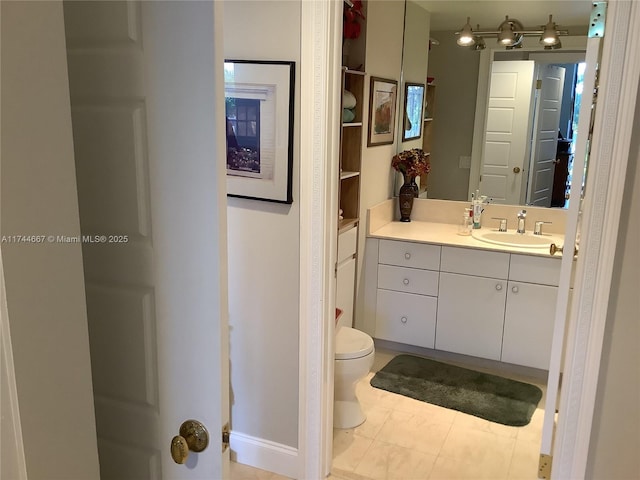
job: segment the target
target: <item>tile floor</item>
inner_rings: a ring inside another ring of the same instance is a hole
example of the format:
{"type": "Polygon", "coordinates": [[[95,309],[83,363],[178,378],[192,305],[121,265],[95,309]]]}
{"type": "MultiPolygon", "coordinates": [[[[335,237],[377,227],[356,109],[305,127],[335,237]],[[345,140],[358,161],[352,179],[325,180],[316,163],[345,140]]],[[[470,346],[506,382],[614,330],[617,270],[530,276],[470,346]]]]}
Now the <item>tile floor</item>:
{"type": "MultiPolygon", "coordinates": [[[[510,427],[490,422],[476,417],[433,405],[372,387],[369,382],[375,371],[384,366],[396,353],[377,349],[373,371],[358,384],[357,393],[368,419],[356,429],[334,431],[334,457],[332,474],[336,480],[413,480],[442,479],[452,480],[475,479],[506,480],[536,480],[543,419],[544,396],[529,425],[522,427],[510,427]]],[[[545,385],[538,380],[510,374],[512,378],[536,384],[546,391],[545,385]]]]}
{"type": "MultiPolygon", "coordinates": [[[[332,472],[328,480],[473,480],[479,479],[498,480],[536,480],[543,419],[544,395],[529,425],[522,427],[508,427],[372,387],[369,382],[376,371],[384,366],[397,353],[376,348],[376,358],[370,374],[357,385],[357,393],[367,417],[366,423],[354,429],[334,431],[334,456],[332,472]]],[[[279,475],[231,462],[231,480],[288,480],[279,475]]],[[[547,387],[538,379],[516,375],[504,375],[515,379],[536,384],[545,392],[547,387]]]]}

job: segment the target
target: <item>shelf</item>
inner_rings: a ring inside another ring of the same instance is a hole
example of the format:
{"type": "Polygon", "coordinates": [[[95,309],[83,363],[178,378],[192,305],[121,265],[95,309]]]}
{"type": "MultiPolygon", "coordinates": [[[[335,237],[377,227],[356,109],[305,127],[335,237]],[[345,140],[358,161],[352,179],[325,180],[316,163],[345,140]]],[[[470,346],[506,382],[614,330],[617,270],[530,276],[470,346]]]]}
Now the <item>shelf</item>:
{"type": "Polygon", "coordinates": [[[363,123],[361,122],[351,122],[349,123],[343,123],[342,126],[345,127],[362,127],[363,123]]]}
{"type": "Polygon", "coordinates": [[[346,74],[357,75],[365,76],[366,74],[366,72],[357,70],[352,70],[348,68],[343,66],[344,71],[346,74]]]}
{"type": "Polygon", "coordinates": [[[341,233],[351,228],[357,224],[359,220],[358,218],[345,218],[341,220],[339,220],[338,229],[339,233],[341,233]]]}
{"type": "Polygon", "coordinates": [[[433,121],[433,117],[428,117],[430,118],[426,118],[425,117],[424,122],[429,122],[433,121]]]}
{"type": "Polygon", "coordinates": [[[341,171],[340,174],[340,179],[343,180],[348,178],[355,177],[360,175],[360,172],[354,171],[341,171]]]}

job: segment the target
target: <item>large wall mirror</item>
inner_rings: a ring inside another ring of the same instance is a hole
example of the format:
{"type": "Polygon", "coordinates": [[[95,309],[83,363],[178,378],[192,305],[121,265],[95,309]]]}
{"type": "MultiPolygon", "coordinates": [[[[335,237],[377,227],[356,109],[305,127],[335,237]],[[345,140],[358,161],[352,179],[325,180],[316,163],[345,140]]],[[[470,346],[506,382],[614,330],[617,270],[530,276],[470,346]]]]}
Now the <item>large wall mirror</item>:
{"type": "MultiPolygon", "coordinates": [[[[560,1],[452,1],[406,0],[402,82],[416,82],[423,58],[416,50],[428,48],[428,69],[421,82],[433,77],[426,114],[432,122],[427,132],[432,169],[426,184],[428,198],[465,201],[477,189],[497,203],[554,207],[565,207],[566,184],[569,180],[579,100],[591,2],[578,0],[560,1]],[[569,35],[561,37],[562,49],[545,50],[538,37],[528,36],[523,39],[521,48],[507,50],[499,45],[496,38],[485,38],[486,49],[457,46],[455,32],[460,31],[469,16],[474,30],[495,30],[505,17],[516,18],[526,27],[541,28],[547,21],[550,13],[560,29],[568,31],[569,35]],[[420,38],[427,31],[431,41],[420,38]]],[[[398,143],[398,151],[423,146],[421,139],[398,143]]]]}

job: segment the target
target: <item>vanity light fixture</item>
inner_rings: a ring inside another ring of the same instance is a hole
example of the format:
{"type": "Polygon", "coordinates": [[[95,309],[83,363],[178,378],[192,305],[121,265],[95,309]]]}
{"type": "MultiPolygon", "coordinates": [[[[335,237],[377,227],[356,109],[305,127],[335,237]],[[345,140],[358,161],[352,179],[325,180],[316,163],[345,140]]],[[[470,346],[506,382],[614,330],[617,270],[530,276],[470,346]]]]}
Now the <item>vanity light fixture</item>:
{"type": "Polygon", "coordinates": [[[457,45],[465,47],[472,47],[473,50],[481,50],[485,48],[484,38],[490,37],[497,38],[498,43],[509,50],[523,47],[523,38],[526,36],[538,36],[542,45],[548,50],[561,48],[561,43],[559,37],[570,34],[567,30],[559,30],[551,15],[549,15],[549,20],[546,25],[543,25],[537,28],[530,28],[524,27],[520,21],[505,16],[505,20],[500,24],[496,30],[481,30],[478,24],[477,30],[473,31],[470,24],[470,17],[467,17],[467,22],[460,31],[454,33],[458,36],[457,45]]]}
{"type": "Polygon", "coordinates": [[[457,44],[460,46],[471,46],[475,44],[474,36],[472,28],[470,24],[470,17],[467,17],[467,22],[462,29],[458,34],[457,44]]]}
{"type": "Polygon", "coordinates": [[[545,25],[543,34],[540,38],[540,43],[546,46],[552,46],[558,43],[559,39],[558,35],[556,31],[556,26],[552,19],[552,15],[549,15],[549,22],[545,25]]]}
{"type": "MultiPolygon", "coordinates": [[[[480,36],[474,35],[473,39],[474,43],[472,47],[471,46],[472,50],[477,51],[486,49],[486,44],[484,38],[480,36]]],[[[481,29],[480,28],[479,23],[477,26],[477,30],[481,29]]]]}
{"type": "Polygon", "coordinates": [[[562,48],[562,44],[560,40],[557,40],[559,41],[555,44],[551,45],[546,45],[544,46],[544,50],[554,50],[562,48]]]}
{"type": "Polygon", "coordinates": [[[498,28],[498,42],[505,47],[510,47],[515,45],[521,43],[523,36],[521,32],[525,29],[518,20],[512,19],[510,20],[507,15],[498,28]]]}

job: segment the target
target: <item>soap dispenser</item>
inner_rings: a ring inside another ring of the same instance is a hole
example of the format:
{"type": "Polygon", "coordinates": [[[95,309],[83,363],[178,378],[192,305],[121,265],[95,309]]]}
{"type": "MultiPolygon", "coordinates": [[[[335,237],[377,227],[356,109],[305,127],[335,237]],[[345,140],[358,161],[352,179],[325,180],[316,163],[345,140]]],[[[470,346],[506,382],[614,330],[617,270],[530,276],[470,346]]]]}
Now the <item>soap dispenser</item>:
{"type": "Polygon", "coordinates": [[[462,220],[458,232],[461,235],[467,236],[471,234],[473,226],[473,208],[465,208],[462,215],[462,220]]]}
{"type": "Polygon", "coordinates": [[[475,195],[472,195],[473,222],[473,228],[477,229],[481,228],[481,216],[483,209],[483,205],[486,200],[486,196],[481,197],[478,190],[476,190],[475,195]]]}

